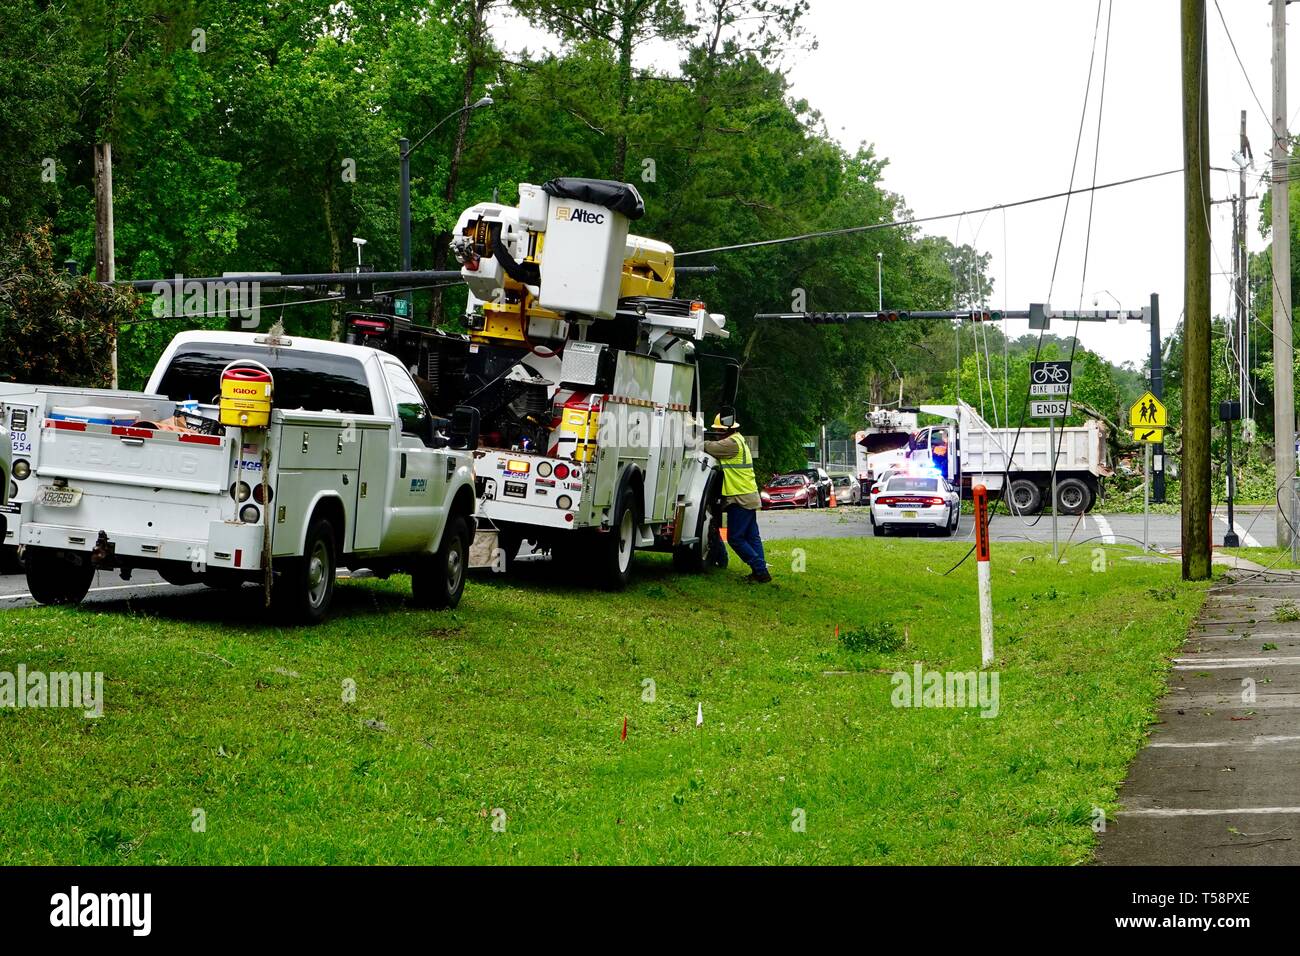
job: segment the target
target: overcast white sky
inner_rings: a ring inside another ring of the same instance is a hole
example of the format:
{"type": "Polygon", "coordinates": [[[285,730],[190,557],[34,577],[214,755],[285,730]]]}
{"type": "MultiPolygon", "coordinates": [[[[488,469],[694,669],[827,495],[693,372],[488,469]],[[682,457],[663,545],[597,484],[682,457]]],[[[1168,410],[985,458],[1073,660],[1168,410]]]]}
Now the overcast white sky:
{"type": "MultiPolygon", "coordinates": [[[[850,149],[865,140],[890,161],[884,185],[904,196],[916,216],[952,212],[1063,191],[1069,183],[1097,7],[1091,0],[813,0],[805,25],[820,47],[789,65],[793,92],[821,111],[832,134],[850,149]]],[[[1106,289],[1128,308],[1141,308],[1153,291],[1160,294],[1163,331],[1168,335],[1180,315],[1183,295],[1183,178],[1176,176],[1097,192],[1086,278],[1082,272],[1088,196],[1073,198],[1051,302],[1058,309],[1084,307],[1115,305],[1106,289]]],[[[1178,0],[1113,0],[1113,20],[1096,182],[1102,183],[1182,166],[1178,0]]],[[[993,255],[994,305],[1017,309],[1048,298],[1064,199],[1006,211],[976,216],[933,224],[923,230],[975,245],[993,255]]],[[[1245,108],[1256,171],[1248,179],[1249,194],[1264,194],[1259,175],[1268,172],[1269,120],[1256,104],[1229,44],[1213,0],[1207,0],[1210,165],[1234,169],[1210,174],[1214,199],[1236,194],[1237,177],[1231,155],[1238,147],[1240,111],[1245,108]]],[[[1271,12],[1267,0],[1218,0],[1242,61],[1265,110],[1271,110],[1271,12]]],[[[1150,342],[1145,325],[1080,324],[1081,341],[1111,360],[1141,362],[1150,342]]],[[[1104,0],[1092,89],[1075,186],[1091,183],[1106,15],[1104,0]]],[[[1231,206],[1220,203],[1212,213],[1213,271],[1231,270],[1231,206]]],[[[534,28],[515,19],[499,18],[495,34],[507,49],[543,46],[534,28]]],[[[1294,130],[1300,105],[1300,46],[1293,42],[1288,87],[1289,127],[1294,130]]],[[[1230,303],[1227,279],[1216,274],[1212,302],[1217,315],[1230,303]]],[[[1249,206],[1250,248],[1259,249],[1257,200],[1249,206]]],[[[821,307],[870,308],[872,303],[819,303],[821,307]]],[[[1008,328],[1013,337],[1028,330],[1023,321],[1008,328]]],[[[1058,321],[1052,331],[1067,335],[1072,329],[1058,321]]]]}

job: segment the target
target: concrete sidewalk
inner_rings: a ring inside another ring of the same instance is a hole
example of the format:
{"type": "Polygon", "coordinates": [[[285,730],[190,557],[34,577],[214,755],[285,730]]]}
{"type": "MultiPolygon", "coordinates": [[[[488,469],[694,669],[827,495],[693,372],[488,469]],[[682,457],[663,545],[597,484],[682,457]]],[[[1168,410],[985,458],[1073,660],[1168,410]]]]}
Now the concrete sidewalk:
{"type": "Polygon", "coordinates": [[[1300,615],[1300,574],[1281,572],[1254,573],[1244,569],[1233,572],[1234,582],[1215,586],[1177,659],[1148,744],[1137,756],[1119,793],[1122,809],[1101,837],[1096,861],[1112,865],[1221,865],[1300,864],[1300,621],[1277,620],[1300,615]]]}

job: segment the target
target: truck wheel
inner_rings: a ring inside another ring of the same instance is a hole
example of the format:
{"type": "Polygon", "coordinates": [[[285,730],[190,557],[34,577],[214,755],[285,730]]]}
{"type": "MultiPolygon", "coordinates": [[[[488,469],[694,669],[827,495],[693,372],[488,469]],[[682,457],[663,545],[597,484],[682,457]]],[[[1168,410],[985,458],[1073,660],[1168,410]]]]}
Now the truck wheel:
{"type": "Polygon", "coordinates": [[[167,582],[175,586],[186,586],[200,583],[203,579],[201,574],[193,570],[190,566],[177,562],[168,562],[157,569],[159,575],[167,582]]]}
{"type": "Polygon", "coordinates": [[[1068,478],[1057,482],[1057,507],[1060,513],[1070,515],[1076,515],[1084,513],[1091,504],[1091,494],[1085,482],[1076,478],[1068,478]]]}
{"type": "Polygon", "coordinates": [[[321,517],[312,522],[307,533],[303,557],[289,559],[282,562],[273,585],[272,604],[278,615],[285,623],[314,625],[324,620],[332,603],[337,569],[334,534],[330,522],[321,517]]]}
{"type": "Polygon", "coordinates": [[[878,537],[881,536],[886,536],[888,533],[887,527],[881,524],[877,524],[873,520],[872,525],[873,535],[878,537]]]}
{"type": "Polygon", "coordinates": [[[1032,481],[1025,479],[1016,479],[1011,482],[1008,502],[1011,513],[1018,515],[1037,515],[1042,509],[1044,496],[1040,488],[1032,481]]]}
{"type": "Polygon", "coordinates": [[[698,540],[694,545],[680,545],[675,548],[673,554],[673,562],[676,572],[688,574],[697,574],[706,571],[708,567],[707,559],[709,550],[708,529],[708,507],[702,503],[695,529],[698,540]]]}
{"type": "Polygon", "coordinates": [[[41,605],[58,606],[77,605],[84,599],[92,582],[95,569],[88,559],[79,555],[75,556],[45,548],[28,548],[25,558],[27,586],[32,596],[41,605]]]}
{"type": "Polygon", "coordinates": [[[432,557],[422,560],[412,572],[412,586],[414,602],[419,606],[435,610],[450,609],[457,606],[463,594],[465,583],[470,535],[468,527],[463,517],[456,517],[447,523],[439,549],[432,557]]]}
{"type": "Polygon", "coordinates": [[[596,565],[599,584],[607,590],[622,590],[630,581],[632,560],[635,549],[636,533],[636,517],[632,487],[625,486],[619,496],[614,515],[613,526],[609,532],[597,535],[596,548],[596,565]]]}

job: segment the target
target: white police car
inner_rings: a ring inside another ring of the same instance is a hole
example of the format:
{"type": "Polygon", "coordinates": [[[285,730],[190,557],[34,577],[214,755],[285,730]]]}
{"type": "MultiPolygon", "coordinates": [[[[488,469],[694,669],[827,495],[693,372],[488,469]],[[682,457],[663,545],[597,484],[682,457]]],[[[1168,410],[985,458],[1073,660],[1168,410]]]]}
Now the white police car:
{"type": "Polygon", "coordinates": [[[960,517],[960,496],[944,478],[935,474],[896,474],[887,478],[877,494],[873,495],[870,509],[873,532],[876,536],[886,535],[895,530],[910,527],[925,531],[933,531],[949,536],[955,533],[960,517]]]}

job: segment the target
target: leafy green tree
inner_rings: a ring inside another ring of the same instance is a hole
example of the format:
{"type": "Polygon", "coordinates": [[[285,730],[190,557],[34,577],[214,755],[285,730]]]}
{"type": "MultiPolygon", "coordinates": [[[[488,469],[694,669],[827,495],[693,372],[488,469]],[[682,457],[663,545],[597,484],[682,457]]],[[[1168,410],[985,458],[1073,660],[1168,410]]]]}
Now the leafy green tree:
{"type": "Polygon", "coordinates": [[[137,304],[136,295],[100,284],[85,276],[73,277],[54,263],[48,227],[43,227],[0,244],[0,353],[6,357],[0,368],[0,380],[106,388],[112,379],[110,357],[116,324],[130,317],[137,304]]]}

